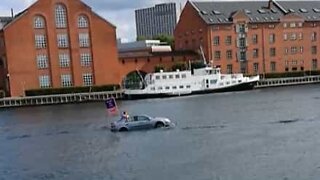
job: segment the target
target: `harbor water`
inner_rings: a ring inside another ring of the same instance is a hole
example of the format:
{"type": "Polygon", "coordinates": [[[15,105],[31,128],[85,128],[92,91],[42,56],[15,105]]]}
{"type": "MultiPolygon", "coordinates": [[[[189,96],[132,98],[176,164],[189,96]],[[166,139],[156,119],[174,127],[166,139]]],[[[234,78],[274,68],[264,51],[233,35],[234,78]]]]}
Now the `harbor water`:
{"type": "Polygon", "coordinates": [[[320,84],[298,86],[260,89],[248,91],[160,99],[152,99],[132,101],[117,101],[120,111],[125,110],[132,114],[147,114],[153,116],[164,116],[169,118],[177,125],[173,128],[119,133],[112,133],[108,128],[109,123],[119,117],[108,117],[103,103],[74,104],[6,109],[0,110],[0,180],[50,180],[54,179],[61,180],[77,179],[92,180],[172,180],[293,180],[318,180],[320,176],[320,84]]]}

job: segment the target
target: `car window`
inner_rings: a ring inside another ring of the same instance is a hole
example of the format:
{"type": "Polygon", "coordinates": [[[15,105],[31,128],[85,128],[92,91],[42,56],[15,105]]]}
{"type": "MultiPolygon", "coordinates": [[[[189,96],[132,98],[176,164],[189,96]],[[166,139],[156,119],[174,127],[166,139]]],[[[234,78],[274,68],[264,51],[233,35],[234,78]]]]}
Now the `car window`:
{"type": "Polygon", "coordinates": [[[139,116],[138,119],[139,117],[139,121],[150,121],[150,119],[148,117],[144,116],[139,116]]]}

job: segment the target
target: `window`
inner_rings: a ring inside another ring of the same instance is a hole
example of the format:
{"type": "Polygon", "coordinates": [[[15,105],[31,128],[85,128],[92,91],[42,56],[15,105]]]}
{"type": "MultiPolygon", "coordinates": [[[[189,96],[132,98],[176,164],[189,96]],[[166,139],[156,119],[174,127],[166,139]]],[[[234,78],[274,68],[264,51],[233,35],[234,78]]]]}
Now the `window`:
{"type": "Polygon", "coordinates": [[[45,76],[39,76],[40,89],[41,88],[50,88],[51,87],[50,82],[50,77],[47,75],[43,75],[45,76]]]}
{"type": "Polygon", "coordinates": [[[215,36],[214,39],[213,43],[215,43],[213,44],[217,46],[218,44],[219,46],[220,40],[219,36],[215,36]]]}
{"type": "Polygon", "coordinates": [[[257,49],[253,49],[253,58],[258,58],[259,56],[259,50],[257,49]]]}
{"type": "Polygon", "coordinates": [[[66,75],[61,75],[61,86],[64,87],[71,87],[72,85],[72,79],[70,74],[64,74],[66,75]]]}
{"type": "Polygon", "coordinates": [[[283,23],[283,27],[286,28],[287,28],[287,23],[283,23]]]}
{"type": "Polygon", "coordinates": [[[232,43],[232,37],[231,36],[227,36],[225,41],[226,45],[231,45],[232,43]]]}
{"type": "Polygon", "coordinates": [[[314,31],[311,35],[311,39],[312,41],[316,41],[317,39],[317,33],[315,32],[314,31]]]}
{"type": "Polygon", "coordinates": [[[38,56],[37,54],[37,65],[39,69],[43,69],[48,68],[48,59],[47,55],[43,54],[39,54],[38,56]]]}
{"type": "Polygon", "coordinates": [[[317,70],[317,59],[312,59],[312,70],[317,70]]]}
{"type": "Polygon", "coordinates": [[[283,38],[286,42],[288,39],[288,34],[285,33],[283,36],[283,38]]]}
{"type": "Polygon", "coordinates": [[[269,43],[275,43],[275,34],[270,34],[269,37],[269,43]]]}
{"type": "Polygon", "coordinates": [[[69,67],[70,65],[70,58],[69,54],[63,53],[65,54],[59,54],[59,57],[60,67],[64,68],[65,67],[69,67]]]}
{"type": "Polygon", "coordinates": [[[303,48],[304,50],[303,46],[300,46],[300,52],[302,55],[303,52],[303,48]]]}
{"type": "Polygon", "coordinates": [[[34,19],[34,28],[37,29],[41,29],[45,27],[45,25],[44,18],[40,16],[36,16],[34,19]]]}
{"type": "Polygon", "coordinates": [[[240,61],[245,61],[246,59],[246,52],[242,51],[240,53],[240,61]]]}
{"type": "Polygon", "coordinates": [[[270,66],[271,72],[275,72],[276,70],[276,62],[271,62],[270,66]]]}
{"type": "Polygon", "coordinates": [[[311,53],[313,54],[317,54],[317,46],[312,46],[311,49],[311,53]]]}
{"type": "Polygon", "coordinates": [[[259,71],[259,63],[254,63],[253,65],[254,73],[258,73],[259,71]]]}
{"type": "Polygon", "coordinates": [[[92,61],[91,54],[88,53],[85,53],[80,55],[81,57],[81,66],[83,67],[87,67],[91,66],[92,61]]]}
{"type": "Polygon", "coordinates": [[[89,47],[90,45],[89,38],[89,34],[87,33],[80,33],[79,36],[79,43],[80,47],[89,47]]]}
{"type": "Polygon", "coordinates": [[[88,20],[86,16],[82,15],[78,17],[78,27],[81,28],[88,28],[88,20]]]}
{"type": "Polygon", "coordinates": [[[83,74],[83,85],[85,86],[89,86],[93,85],[93,75],[90,73],[85,73],[87,74],[83,74]]]}
{"type": "Polygon", "coordinates": [[[240,38],[239,41],[239,46],[242,47],[246,47],[246,39],[244,38],[240,38]]]}
{"type": "Polygon", "coordinates": [[[303,33],[299,33],[299,40],[302,40],[303,38],[303,33]]]}
{"type": "Polygon", "coordinates": [[[257,44],[258,42],[258,35],[256,34],[255,33],[252,37],[252,42],[253,44],[257,44]]]}
{"type": "Polygon", "coordinates": [[[293,23],[290,23],[290,28],[295,28],[296,27],[296,23],[295,22],[291,22],[293,23]]]}
{"type": "Polygon", "coordinates": [[[240,24],[239,27],[239,32],[241,33],[245,33],[246,32],[246,28],[245,24],[240,24]]]}
{"type": "Polygon", "coordinates": [[[178,74],[176,74],[175,77],[176,79],[180,79],[180,75],[178,74]]]}
{"type": "Polygon", "coordinates": [[[270,48],[270,57],[272,57],[276,56],[276,49],[274,48],[270,48]]]}
{"type": "Polygon", "coordinates": [[[296,40],[297,38],[295,33],[292,33],[290,39],[292,40],[296,40]]]}
{"type": "Polygon", "coordinates": [[[233,72],[232,65],[230,64],[228,65],[227,66],[227,74],[232,74],[233,72]]]}
{"type": "Polygon", "coordinates": [[[227,50],[226,52],[226,56],[228,60],[231,60],[232,58],[232,50],[227,50]]]}
{"type": "Polygon", "coordinates": [[[215,60],[220,60],[221,56],[221,52],[220,51],[216,51],[215,50],[214,55],[215,60]]]}
{"type": "Polygon", "coordinates": [[[182,77],[184,80],[186,78],[186,74],[182,74],[181,78],[182,77]]]}
{"type": "Polygon", "coordinates": [[[296,54],[297,52],[297,47],[291,47],[291,54],[296,54]]]}
{"type": "Polygon", "coordinates": [[[288,48],[285,48],[285,52],[284,52],[287,56],[288,52],[288,48]]]}
{"type": "Polygon", "coordinates": [[[61,48],[67,48],[69,46],[68,43],[68,35],[66,34],[59,34],[57,35],[58,47],[61,48]]]}
{"type": "Polygon", "coordinates": [[[66,9],[64,5],[60,4],[58,4],[57,6],[56,4],[55,11],[55,15],[56,27],[59,28],[66,28],[67,26],[67,18],[66,9]]]}
{"type": "Polygon", "coordinates": [[[35,35],[35,45],[37,49],[41,49],[46,48],[46,39],[45,35],[35,35]]]}

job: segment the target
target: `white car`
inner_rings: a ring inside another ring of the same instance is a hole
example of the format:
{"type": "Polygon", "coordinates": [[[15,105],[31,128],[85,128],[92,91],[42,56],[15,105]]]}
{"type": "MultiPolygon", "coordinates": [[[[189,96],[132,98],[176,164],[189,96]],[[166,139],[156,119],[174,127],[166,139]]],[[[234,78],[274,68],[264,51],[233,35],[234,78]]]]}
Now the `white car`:
{"type": "Polygon", "coordinates": [[[162,117],[152,117],[145,115],[136,115],[138,116],[133,116],[128,118],[128,120],[124,119],[121,119],[117,121],[111,123],[111,131],[128,131],[144,129],[158,128],[165,127],[169,127],[171,123],[171,122],[168,118],[162,117]]]}

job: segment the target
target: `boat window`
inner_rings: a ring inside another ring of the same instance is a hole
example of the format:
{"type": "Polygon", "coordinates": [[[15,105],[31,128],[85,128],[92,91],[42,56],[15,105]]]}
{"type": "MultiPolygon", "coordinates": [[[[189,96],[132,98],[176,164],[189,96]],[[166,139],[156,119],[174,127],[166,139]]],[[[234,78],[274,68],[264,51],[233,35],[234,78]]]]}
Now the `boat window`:
{"type": "Polygon", "coordinates": [[[158,80],[160,79],[160,76],[158,76],[154,77],[158,80]]]}
{"type": "Polygon", "coordinates": [[[172,89],[177,89],[177,86],[173,86],[172,89]]]}
{"type": "Polygon", "coordinates": [[[210,80],[210,84],[216,84],[217,82],[216,78],[215,80],[210,80]]]}
{"type": "Polygon", "coordinates": [[[178,87],[181,89],[183,89],[185,87],[182,85],[178,87]]]}
{"type": "Polygon", "coordinates": [[[155,91],[155,87],[151,87],[151,90],[154,91],[155,91]]]}
{"type": "Polygon", "coordinates": [[[167,79],[167,77],[168,76],[164,75],[163,74],[162,79],[167,79]]]}
{"type": "Polygon", "coordinates": [[[222,86],[225,84],[223,83],[218,84],[221,86],[222,86]]]}
{"type": "Polygon", "coordinates": [[[177,79],[181,78],[180,77],[180,75],[178,74],[174,77],[177,79]]]}
{"type": "Polygon", "coordinates": [[[189,85],[187,85],[186,88],[190,89],[192,87],[189,85]]]}
{"type": "Polygon", "coordinates": [[[225,83],[228,85],[231,83],[229,82],[225,83]]]}
{"type": "Polygon", "coordinates": [[[237,81],[240,83],[243,81],[241,80],[237,81]]]}
{"type": "Polygon", "coordinates": [[[173,75],[169,75],[169,79],[173,79],[173,75]]]}
{"type": "Polygon", "coordinates": [[[182,74],[182,78],[186,78],[186,74],[182,74]]]}
{"type": "Polygon", "coordinates": [[[223,76],[221,76],[221,80],[222,80],[226,77],[223,76]]]}
{"type": "Polygon", "coordinates": [[[168,86],[164,88],[167,90],[169,90],[171,88],[168,86]]]}
{"type": "Polygon", "coordinates": [[[163,88],[162,87],[158,87],[158,90],[162,90],[163,88]]]}

